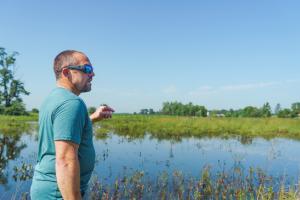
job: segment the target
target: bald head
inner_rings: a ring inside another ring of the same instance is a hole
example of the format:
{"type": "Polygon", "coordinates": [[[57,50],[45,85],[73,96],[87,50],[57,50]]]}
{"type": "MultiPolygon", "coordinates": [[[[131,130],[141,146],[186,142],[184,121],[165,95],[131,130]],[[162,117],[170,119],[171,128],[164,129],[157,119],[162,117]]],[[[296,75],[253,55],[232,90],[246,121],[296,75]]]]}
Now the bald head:
{"type": "Polygon", "coordinates": [[[87,56],[83,53],[79,51],[71,50],[65,50],[57,55],[54,60],[54,71],[56,79],[57,81],[60,77],[60,73],[61,75],[62,68],[69,66],[75,66],[80,65],[80,61],[83,58],[88,60],[87,56]]]}

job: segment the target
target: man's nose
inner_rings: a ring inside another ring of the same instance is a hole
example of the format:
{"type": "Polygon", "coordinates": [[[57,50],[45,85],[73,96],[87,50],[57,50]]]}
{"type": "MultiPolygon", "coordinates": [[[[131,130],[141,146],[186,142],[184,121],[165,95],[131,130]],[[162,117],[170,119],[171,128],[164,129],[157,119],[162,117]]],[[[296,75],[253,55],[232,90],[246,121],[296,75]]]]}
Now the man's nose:
{"type": "Polygon", "coordinates": [[[95,75],[95,73],[93,72],[89,74],[89,77],[94,77],[95,75]]]}

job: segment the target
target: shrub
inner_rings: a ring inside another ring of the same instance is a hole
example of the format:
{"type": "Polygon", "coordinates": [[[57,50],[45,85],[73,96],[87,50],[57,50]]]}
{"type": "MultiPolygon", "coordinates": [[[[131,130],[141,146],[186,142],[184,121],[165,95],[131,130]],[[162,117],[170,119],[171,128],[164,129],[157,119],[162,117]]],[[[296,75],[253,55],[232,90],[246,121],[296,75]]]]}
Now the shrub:
{"type": "Polygon", "coordinates": [[[37,108],[33,108],[31,112],[34,113],[39,113],[39,110],[37,108]]]}
{"type": "Polygon", "coordinates": [[[278,112],[278,117],[281,118],[292,118],[297,117],[297,113],[292,111],[293,110],[288,109],[284,109],[278,112]]]}
{"type": "Polygon", "coordinates": [[[28,115],[28,111],[27,113],[25,106],[22,102],[16,101],[14,102],[13,102],[11,106],[7,107],[4,108],[4,110],[3,114],[8,115],[28,115]]]}

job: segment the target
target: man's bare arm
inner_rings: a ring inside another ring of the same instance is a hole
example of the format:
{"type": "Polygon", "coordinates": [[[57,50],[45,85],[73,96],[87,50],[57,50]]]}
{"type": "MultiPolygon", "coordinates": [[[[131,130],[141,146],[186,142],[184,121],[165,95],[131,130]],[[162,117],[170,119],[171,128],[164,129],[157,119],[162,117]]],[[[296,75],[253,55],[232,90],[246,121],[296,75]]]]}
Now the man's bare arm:
{"type": "Polygon", "coordinates": [[[101,106],[98,108],[97,108],[95,112],[90,115],[90,118],[92,122],[96,122],[101,120],[103,119],[110,118],[112,117],[112,113],[115,112],[114,109],[106,105],[105,106],[101,106]]]}
{"type": "Polygon", "coordinates": [[[78,145],[74,143],[67,141],[55,141],[56,159],[56,174],[58,186],[63,198],[63,199],[70,200],[81,200],[80,185],[80,167],[78,157],[78,145]]]}

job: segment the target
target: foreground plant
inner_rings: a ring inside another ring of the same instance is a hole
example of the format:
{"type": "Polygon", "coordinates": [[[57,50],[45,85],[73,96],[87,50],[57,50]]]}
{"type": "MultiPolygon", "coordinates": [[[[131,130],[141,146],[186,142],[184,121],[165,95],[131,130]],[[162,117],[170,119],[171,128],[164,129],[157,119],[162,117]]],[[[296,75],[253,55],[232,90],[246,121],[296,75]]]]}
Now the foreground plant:
{"type": "Polygon", "coordinates": [[[105,184],[99,178],[94,178],[91,185],[89,197],[94,200],[123,199],[186,199],[190,200],[195,199],[219,199],[250,200],[258,199],[259,200],[271,200],[275,199],[282,200],[295,200],[299,198],[299,189],[297,185],[288,185],[280,179],[268,176],[260,169],[255,170],[251,168],[245,173],[241,167],[234,167],[233,169],[226,172],[224,170],[216,173],[214,173],[209,166],[203,169],[199,177],[186,177],[181,171],[174,171],[171,175],[164,171],[156,178],[145,176],[144,171],[136,171],[130,175],[124,175],[124,177],[116,179],[114,184],[105,184]]]}

